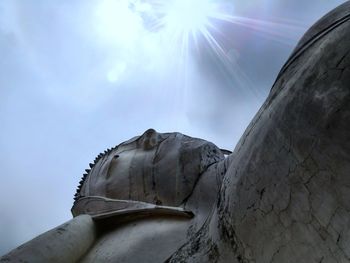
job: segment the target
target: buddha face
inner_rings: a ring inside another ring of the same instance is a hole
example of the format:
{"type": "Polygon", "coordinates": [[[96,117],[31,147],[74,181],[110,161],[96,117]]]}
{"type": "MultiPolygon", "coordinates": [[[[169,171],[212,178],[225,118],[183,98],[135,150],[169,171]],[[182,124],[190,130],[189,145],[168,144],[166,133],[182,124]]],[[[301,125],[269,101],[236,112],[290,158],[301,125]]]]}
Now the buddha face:
{"type": "Polygon", "coordinates": [[[202,173],[212,164],[224,159],[224,155],[221,153],[220,149],[213,144],[204,140],[189,137],[179,133],[157,133],[154,129],[149,129],[141,136],[123,143],[100,158],[92,168],[83,184],[82,188],[80,192],[80,196],[100,196],[113,199],[130,200],[141,201],[160,205],[179,206],[191,194],[196,183],[202,173]]]}

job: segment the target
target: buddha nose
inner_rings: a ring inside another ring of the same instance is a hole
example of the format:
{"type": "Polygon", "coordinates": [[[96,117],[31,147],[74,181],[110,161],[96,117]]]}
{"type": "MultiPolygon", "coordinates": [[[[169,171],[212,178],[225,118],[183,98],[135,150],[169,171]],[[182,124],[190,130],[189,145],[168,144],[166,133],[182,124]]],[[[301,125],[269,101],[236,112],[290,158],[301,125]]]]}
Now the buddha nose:
{"type": "Polygon", "coordinates": [[[158,133],[153,129],[147,129],[149,130],[145,131],[141,138],[141,142],[144,149],[147,150],[151,149],[158,144],[158,133]]]}

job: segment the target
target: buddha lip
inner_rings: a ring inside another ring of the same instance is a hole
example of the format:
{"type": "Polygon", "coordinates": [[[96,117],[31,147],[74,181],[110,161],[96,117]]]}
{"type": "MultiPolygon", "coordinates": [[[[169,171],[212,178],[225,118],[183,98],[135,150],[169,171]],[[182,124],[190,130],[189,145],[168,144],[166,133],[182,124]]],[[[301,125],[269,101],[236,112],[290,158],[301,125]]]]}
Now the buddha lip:
{"type": "Polygon", "coordinates": [[[166,206],[157,205],[145,202],[125,200],[111,199],[98,196],[94,196],[90,197],[83,197],[73,206],[72,210],[75,216],[82,214],[87,214],[91,216],[94,220],[99,220],[112,217],[122,221],[127,218],[128,220],[141,218],[155,216],[170,216],[186,218],[193,218],[194,214],[192,211],[183,209],[182,207],[178,207],[166,206]],[[99,208],[96,210],[97,204],[99,208]]]}
{"type": "Polygon", "coordinates": [[[174,207],[154,206],[154,207],[138,209],[131,209],[119,210],[98,214],[90,216],[97,221],[102,219],[115,217],[121,221],[125,220],[129,221],[133,219],[137,219],[155,216],[170,216],[184,218],[189,218],[189,219],[194,217],[194,213],[192,211],[184,210],[179,210],[178,208],[174,207]]]}

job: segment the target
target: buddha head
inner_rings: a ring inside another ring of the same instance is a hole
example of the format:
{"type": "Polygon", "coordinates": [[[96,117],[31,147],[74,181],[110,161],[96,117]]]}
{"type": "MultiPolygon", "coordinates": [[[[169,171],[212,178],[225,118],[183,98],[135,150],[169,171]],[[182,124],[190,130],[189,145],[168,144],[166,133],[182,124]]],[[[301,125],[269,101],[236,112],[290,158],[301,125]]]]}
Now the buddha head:
{"type": "Polygon", "coordinates": [[[179,206],[190,196],[201,174],[211,165],[219,161],[224,159],[224,155],[218,147],[211,143],[202,139],[194,138],[178,133],[157,133],[154,129],[149,129],[141,136],[135,137],[121,144],[98,155],[94,162],[83,177],[75,197],[76,202],[83,197],[89,197],[94,196],[117,200],[128,200],[145,202],[158,205],[171,206],[179,206]]]}

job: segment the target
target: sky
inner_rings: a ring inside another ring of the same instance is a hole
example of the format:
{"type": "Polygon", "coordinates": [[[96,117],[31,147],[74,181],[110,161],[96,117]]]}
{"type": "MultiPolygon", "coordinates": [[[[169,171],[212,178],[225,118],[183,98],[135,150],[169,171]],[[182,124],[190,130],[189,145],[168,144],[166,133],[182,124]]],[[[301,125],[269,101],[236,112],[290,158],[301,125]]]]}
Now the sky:
{"type": "Polygon", "coordinates": [[[305,31],[324,14],[345,1],[337,0],[242,0],[75,0],[48,1],[44,0],[0,0],[0,211],[0,255],[71,218],[70,209],[73,203],[73,197],[80,178],[90,162],[102,151],[153,128],[160,132],[179,132],[211,141],[221,148],[232,150],[252,118],[264,101],[280,69],[305,31]]]}

